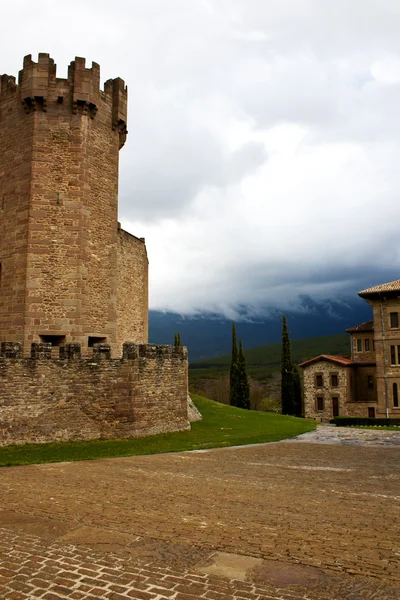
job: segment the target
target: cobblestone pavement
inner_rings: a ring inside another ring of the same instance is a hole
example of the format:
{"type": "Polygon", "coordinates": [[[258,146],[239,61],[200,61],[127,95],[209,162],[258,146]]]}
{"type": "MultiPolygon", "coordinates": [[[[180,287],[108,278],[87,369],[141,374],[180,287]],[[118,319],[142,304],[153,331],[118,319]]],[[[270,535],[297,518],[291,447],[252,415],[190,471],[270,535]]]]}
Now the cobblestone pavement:
{"type": "Polygon", "coordinates": [[[363,429],[344,427],[337,427],[333,425],[318,425],[316,430],[291,439],[285,440],[281,443],[291,443],[295,442],[310,443],[333,444],[377,446],[396,446],[400,447],[400,431],[372,429],[363,429]]]}
{"type": "Polygon", "coordinates": [[[399,561],[400,557],[400,452],[398,447],[379,447],[297,443],[277,444],[187,453],[7,468],[0,469],[0,598],[10,600],[102,599],[113,600],[194,600],[201,597],[210,600],[242,599],[247,600],[356,600],[370,598],[392,600],[400,597],[399,561]]]}

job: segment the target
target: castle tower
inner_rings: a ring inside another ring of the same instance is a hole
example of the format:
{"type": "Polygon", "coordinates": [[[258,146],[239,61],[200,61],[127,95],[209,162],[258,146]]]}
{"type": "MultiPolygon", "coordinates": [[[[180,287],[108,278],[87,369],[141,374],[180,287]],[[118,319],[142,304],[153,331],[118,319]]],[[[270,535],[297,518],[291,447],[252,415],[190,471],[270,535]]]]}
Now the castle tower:
{"type": "Polygon", "coordinates": [[[110,343],[113,354],[118,354],[124,341],[147,344],[147,259],[144,241],[118,228],[118,174],[119,152],[126,140],[127,104],[127,89],[122,79],[109,80],[100,91],[100,66],[93,62],[91,68],[86,68],[84,58],[76,58],[69,66],[67,79],[56,78],[56,66],[48,54],[40,54],[37,64],[26,56],[16,85],[15,77],[2,75],[0,79],[0,341],[23,342],[25,354],[29,353],[31,342],[51,342],[54,346],[71,342],[81,343],[83,353],[96,342],[110,343]]]}

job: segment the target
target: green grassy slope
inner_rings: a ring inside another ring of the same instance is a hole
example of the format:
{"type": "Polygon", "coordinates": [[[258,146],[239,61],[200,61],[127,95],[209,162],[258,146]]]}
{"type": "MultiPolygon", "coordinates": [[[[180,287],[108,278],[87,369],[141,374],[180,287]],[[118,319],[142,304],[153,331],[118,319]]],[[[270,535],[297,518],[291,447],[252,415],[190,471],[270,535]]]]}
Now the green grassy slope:
{"type": "Polygon", "coordinates": [[[191,396],[203,416],[203,420],[192,424],[191,431],[166,434],[137,439],[113,440],[97,440],[81,442],[69,442],[45,444],[29,444],[22,446],[11,446],[0,448],[0,466],[72,461],[172,452],[276,441],[301,434],[315,429],[315,422],[310,420],[240,409],[224,405],[199,396],[191,396]]]}

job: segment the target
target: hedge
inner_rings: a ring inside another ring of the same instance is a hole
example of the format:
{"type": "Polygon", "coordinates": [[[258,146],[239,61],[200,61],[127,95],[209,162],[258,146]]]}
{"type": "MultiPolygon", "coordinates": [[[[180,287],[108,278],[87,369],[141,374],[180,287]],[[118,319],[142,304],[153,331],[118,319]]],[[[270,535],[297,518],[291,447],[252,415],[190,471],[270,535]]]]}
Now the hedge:
{"type": "Polygon", "coordinates": [[[338,426],[400,426],[400,418],[377,418],[355,417],[342,417],[338,416],[329,422],[338,426]]]}

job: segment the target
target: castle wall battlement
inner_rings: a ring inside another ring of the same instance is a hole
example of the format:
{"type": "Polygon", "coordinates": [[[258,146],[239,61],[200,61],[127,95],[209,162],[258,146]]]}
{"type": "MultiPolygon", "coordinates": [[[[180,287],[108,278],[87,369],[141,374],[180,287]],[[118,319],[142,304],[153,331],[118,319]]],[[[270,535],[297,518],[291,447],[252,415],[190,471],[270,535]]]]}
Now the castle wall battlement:
{"type": "Polygon", "coordinates": [[[187,410],[187,373],[188,365],[186,348],[169,346],[125,344],[122,358],[110,358],[110,346],[99,344],[94,348],[92,357],[81,358],[79,344],[68,344],[59,348],[59,358],[51,357],[51,344],[32,344],[31,358],[23,358],[21,343],[3,342],[0,349],[0,445],[45,442],[78,439],[117,438],[136,437],[189,429],[187,410]]]}
{"type": "Polygon", "coordinates": [[[123,146],[126,140],[127,128],[127,87],[121,78],[111,79],[105,82],[103,92],[100,88],[100,66],[93,61],[91,68],[86,68],[86,59],[78,57],[68,65],[68,79],[57,78],[57,67],[52,58],[47,53],[39,53],[38,62],[33,62],[31,54],[24,57],[23,68],[19,73],[17,86],[15,77],[5,74],[0,76],[0,104],[14,95],[17,101],[21,103],[27,114],[38,111],[46,112],[55,110],[59,113],[66,112],[74,114],[82,113],[94,119],[99,109],[109,108],[109,125],[112,130],[118,130],[120,140],[119,147],[123,146]]]}

